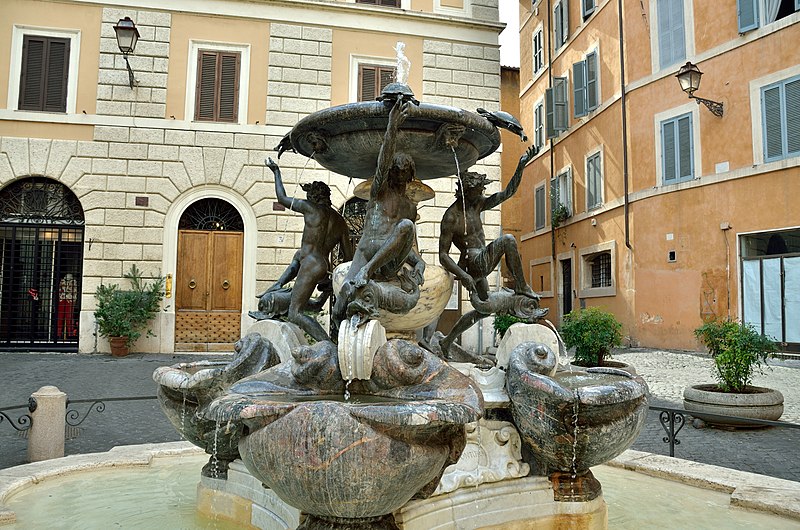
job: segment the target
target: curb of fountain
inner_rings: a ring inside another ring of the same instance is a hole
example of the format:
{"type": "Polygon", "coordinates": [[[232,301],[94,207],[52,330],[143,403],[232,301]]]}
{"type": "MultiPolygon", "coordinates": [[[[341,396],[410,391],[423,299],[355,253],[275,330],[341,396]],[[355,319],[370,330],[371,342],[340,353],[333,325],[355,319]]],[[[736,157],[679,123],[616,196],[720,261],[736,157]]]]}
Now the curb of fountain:
{"type": "Polygon", "coordinates": [[[150,465],[155,457],[202,454],[203,450],[187,442],[170,442],[133,445],[117,446],[106,452],[71,455],[65,457],[26,464],[0,470],[0,526],[16,523],[16,513],[5,506],[6,499],[15,493],[46,480],[77,472],[116,467],[134,467],[150,465]]]}
{"type": "Polygon", "coordinates": [[[788,480],[665,456],[633,450],[628,450],[605,464],[617,467],[702,488],[720,491],[730,495],[730,505],[734,506],[800,520],[800,482],[788,480]]]}

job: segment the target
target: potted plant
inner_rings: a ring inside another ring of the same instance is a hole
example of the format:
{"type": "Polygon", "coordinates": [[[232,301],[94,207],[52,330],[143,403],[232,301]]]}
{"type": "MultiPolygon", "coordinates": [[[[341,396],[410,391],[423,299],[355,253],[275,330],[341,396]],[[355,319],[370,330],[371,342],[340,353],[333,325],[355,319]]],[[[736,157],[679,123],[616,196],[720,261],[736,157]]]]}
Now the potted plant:
{"type": "Polygon", "coordinates": [[[753,375],[777,349],[776,343],[769,338],[762,335],[751,325],[729,320],[707,322],[695,330],[695,335],[708,349],[714,361],[714,373],[717,383],[693,385],[684,390],[684,407],[694,415],[710,423],[740,427],[756,425],[740,421],[702,416],[703,412],[720,415],[769,420],[777,420],[783,413],[783,396],[779,391],[751,385],[753,375]]]}
{"type": "MultiPolygon", "coordinates": [[[[97,307],[94,313],[100,335],[109,339],[112,356],[127,356],[129,347],[140,337],[143,331],[159,310],[160,304],[164,296],[164,277],[159,277],[148,283],[143,280],[140,269],[134,264],[124,276],[131,284],[131,290],[121,290],[118,285],[99,285],[95,293],[97,307]]],[[[152,331],[148,329],[147,334],[152,337],[152,331]]]]}
{"type": "Polygon", "coordinates": [[[561,328],[561,332],[566,348],[575,348],[575,357],[571,364],[582,367],[608,367],[622,369],[633,372],[632,368],[625,363],[609,360],[611,349],[622,344],[621,324],[613,314],[598,307],[589,307],[584,309],[576,309],[565,316],[561,328]]]}

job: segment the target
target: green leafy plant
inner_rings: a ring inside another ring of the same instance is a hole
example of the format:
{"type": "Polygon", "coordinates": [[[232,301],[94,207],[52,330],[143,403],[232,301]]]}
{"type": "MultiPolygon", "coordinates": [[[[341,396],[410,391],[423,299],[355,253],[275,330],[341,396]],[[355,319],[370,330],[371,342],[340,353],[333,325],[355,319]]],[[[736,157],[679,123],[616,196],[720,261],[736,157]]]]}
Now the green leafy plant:
{"type": "Polygon", "coordinates": [[[590,307],[585,309],[576,309],[565,316],[561,329],[561,333],[565,344],[569,348],[575,347],[575,363],[582,366],[602,366],[605,358],[609,356],[611,348],[622,344],[622,324],[615,319],[614,315],[597,307],[590,307]]]}
{"type": "MultiPolygon", "coordinates": [[[[131,283],[131,290],[121,290],[118,285],[99,285],[95,293],[97,307],[94,313],[97,322],[99,334],[104,337],[125,337],[129,346],[139,338],[144,330],[159,310],[160,304],[164,296],[165,277],[156,278],[151,282],[145,282],[139,270],[134,263],[126,274],[122,275],[131,283]]],[[[153,336],[152,330],[147,330],[148,336],[153,336]]]]}
{"type": "Polygon", "coordinates": [[[553,228],[557,228],[563,224],[569,217],[570,213],[567,207],[563,204],[557,203],[553,209],[551,213],[551,219],[553,228]]]}
{"type": "Polygon", "coordinates": [[[506,314],[495,314],[493,324],[495,330],[495,334],[501,339],[509,328],[514,324],[518,322],[525,322],[525,321],[512,315],[506,314]]]}
{"type": "Polygon", "coordinates": [[[718,382],[718,389],[725,392],[741,393],[746,391],[746,387],[750,385],[753,375],[777,349],[776,343],[769,338],[758,333],[752,325],[739,323],[731,320],[707,322],[695,330],[695,336],[706,345],[715,362],[715,376],[718,382]]]}

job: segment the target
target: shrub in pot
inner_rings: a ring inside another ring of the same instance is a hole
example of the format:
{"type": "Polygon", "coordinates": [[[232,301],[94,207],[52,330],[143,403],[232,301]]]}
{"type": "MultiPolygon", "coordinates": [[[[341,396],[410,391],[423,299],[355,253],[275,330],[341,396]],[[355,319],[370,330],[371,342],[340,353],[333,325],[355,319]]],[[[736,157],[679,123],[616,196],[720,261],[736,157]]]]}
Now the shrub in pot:
{"type": "MultiPolygon", "coordinates": [[[[135,264],[123,275],[130,283],[131,288],[127,290],[120,289],[118,285],[99,285],[95,293],[97,307],[94,313],[100,335],[108,338],[112,345],[112,353],[116,355],[127,355],[127,349],[138,339],[159,310],[161,302],[164,296],[164,286],[165,280],[162,276],[147,283],[143,278],[141,272],[135,264]],[[118,346],[125,346],[121,351],[118,346]]],[[[153,336],[152,331],[148,329],[146,334],[153,336]]]]}
{"type": "Polygon", "coordinates": [[[576,309],[565,316],[561,328],[562,337],[567,348],[575,348],[575,357],[572,363],[583,367],[611,366],[616,367],[622,363],[612,363],[607,360],[613,347],[621,345],[622,341],[622,324],[610,313],[598,307],[589,307],[584,309],[576,309]]]}
{"type": "MultiPolygon", "coordinates": [[[[707,322],[695,330],[695,335],[708,349],[714,361],[714,373],[717,383],[694,385],[684,390],[684,405],[687,410],[748,418],[773,420],[779,418],[783,411],[783,396],[776,390],[751,385],[754,373],[762,367],[770,356],[777,351],[777,344],[769,338],[762,335],[750,324],[744,324],[731,320],[707,322]]],[[[725,420],[694,414],[712,423],[744,426],[748,424],[734,420],[725,420]]]]}

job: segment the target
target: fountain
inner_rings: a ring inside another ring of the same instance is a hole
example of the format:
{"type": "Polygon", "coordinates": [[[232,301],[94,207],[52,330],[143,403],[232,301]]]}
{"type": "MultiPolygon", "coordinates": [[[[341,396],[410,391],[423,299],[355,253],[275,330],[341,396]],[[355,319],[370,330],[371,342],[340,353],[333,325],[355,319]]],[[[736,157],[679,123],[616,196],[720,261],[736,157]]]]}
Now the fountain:
{"type": "MultiPolygon", "coordinates": [[[[480,362],[456,364],[465,354],[453,341],[477,320],[500,312],[520,315],[531,329],[539,329],[538,297],[525,282],[515,239],[505,235],[486,245],[480,214],[512,196],[535,149],[527,150],[505,190],[485,197],[486,176],[466,170],[500,147],[499,125],[526,137],[518,123],[508,113],[474,112],[418,101],[402,78],[386,87],[377,101],[348,104],[316,112],[301,120],[280,142],[278,153],[290,150],[312,158],[327,169],[349,177],[370,180],[359,192],[369,198],[363,234],[351,260],[331,275],[336,302],[330,314],[339,331],[331,337],[301,311],[319,307],[310,297],[314,287],[328,282],[318,267],[330,247],[331,234],[339,238],[341,221],[312,183],[306,200],[286,197],[277,163],[269,159],[280,201],[306,217],[302,248],[279,281],[264,293],[255,319],[289,319],[317,341],[312,345],[278,346],[258,333],[247,336],[230,366],[180,365],[155,371],[164,411],[183,436],[212,453],[211,469],[204,469],[199,492],[201,510],[232,519],[257,512],[270,514],[262,527],[317,529],[407,529],[468,524],[473,527],[513,524],[557,525],[567,518],[574,527],[604,528],[606,512],[599,485],[587,468],[614,457],[630,445],[641,427],[648,389],[642,380],[608,373],[554,374],[557,358],[539,342],[523,342],[512,353],[507,378],[483,356],[466,357],[480,362]],[[419,181],[455,175],[460,179],[456,200],[443,216],[438,267],[424,263],[416,248],[417,202],[431,190],[419,181]],[[464,316],[446,338],[431,334],[449,296],[454,275],[470,292],[475,310],[464,316]],[[503,257],[514,279],[513,288],[490,292],[487,278],[503,257]],[[458,262],[448,257],[451,243],[462,253],[458,262]],[[494,510],[477,510],[491,500],[494,510]],[[465,503],[458,513],[447,506],[465,503]],[[416,342],[424,327],[427,340],[416,342]]],[[[406,74],[408,65],[398,44],[398,72],[406,74]]]]}

